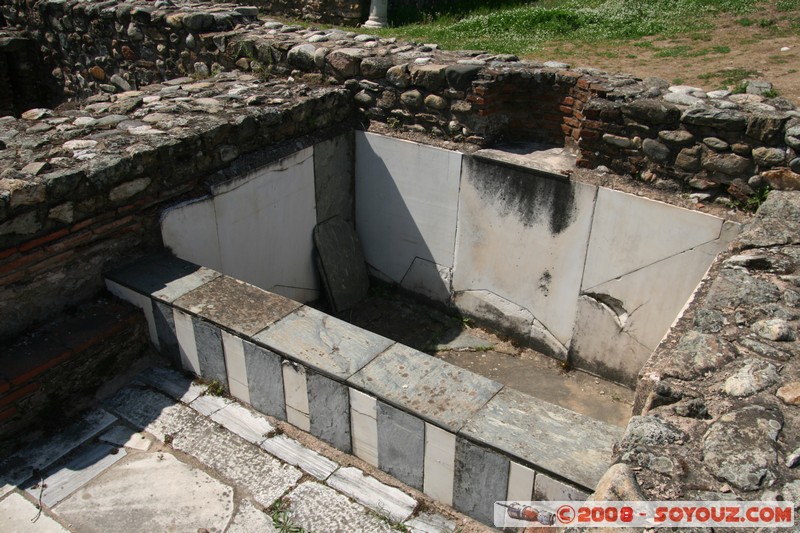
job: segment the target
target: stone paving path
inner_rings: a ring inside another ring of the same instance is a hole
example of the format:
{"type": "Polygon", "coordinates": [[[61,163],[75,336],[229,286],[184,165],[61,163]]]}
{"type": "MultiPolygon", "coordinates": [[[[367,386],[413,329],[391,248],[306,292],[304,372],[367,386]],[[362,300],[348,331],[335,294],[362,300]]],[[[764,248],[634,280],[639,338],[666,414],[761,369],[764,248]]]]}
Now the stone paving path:
{"type": "Polygon", "coordinates": [[[229,399],[212,395],[208,388],[194,383],[179,373],[163,368],[150,368],[95,409],[56,435],[19,451],[0,464],[0,532],[107,532],[112,531],[263,532],[279,531],[354,532],[380,532],[403,531],[426,532],[479,531],[483,527],[447,508],[443,514],[432,509],[432,503],[415,491],[388,485],[344,461],[336,462],[283,433],[280,424],[229,399]]]}

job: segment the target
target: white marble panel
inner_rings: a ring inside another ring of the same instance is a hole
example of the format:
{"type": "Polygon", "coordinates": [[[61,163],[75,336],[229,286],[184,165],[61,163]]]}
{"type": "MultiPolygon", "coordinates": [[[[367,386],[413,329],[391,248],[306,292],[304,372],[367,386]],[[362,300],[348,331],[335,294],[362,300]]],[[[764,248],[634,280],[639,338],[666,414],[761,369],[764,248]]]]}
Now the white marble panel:
{"type": "Polygon", "coordinates": [[[110,280],[106,279],[105,283],[108,290],[117,297],[130,303],[142,309],[145,315],[148,326],[148,330],[151,343],[158,349],[160,345],[155,324],[152,303],[150,297],[139,293],[110,280]]]}
{"type": "Polygon", "coordinates": [[[161,217],[161,231],[164,244],[176,257],[222,272],[221,250],[218,238],[217,223],[214,202],[207,198],[202,200],[184,203],[164,211],[161,217]]]}
{"type": "MultiPolygon", "coordinates": [[[[313,149],[309,147],[247,175],[216,187],[213,201],[216,213],[223,273],[265,289],[273,288],[281,295],[280,287],[319,291],[319,284],[313,263],[313,249],[312,233],[316,221],[313,149]]],[[[303,292],[292,289],[290,296],[303,296],[303,292]]]]}
{"type": "Polygon", "coordinates": [[[534,487],[535,471],[527,467],[511,461],[510,466],[508,488],[506,501],[526,502],[532,500],[533,491],[534,487]]]}
{"type": "Polygon", "coordinates": [[[546,475],[541,473],[537,473],[535,481],[534,494],[533,500],[558,501],[584,501],[588,498],[588,494],[574,487],[565,484],[546,475]]]}
{"type": "Polygon", "coordinates": [[[651,351],[655,349],[706,273],[718,253],[724,250],[727,243],[715,241],[675,255],[595,287],[589,293],[596,295],[607,295],[620,302],[627,313],[622,329],[651,351]]]}
{"type": "Polygon", "coordinates": [[[452,277],[452,268],[436,264],[432,262],[417,257],[414,261],[409,269],[404,276],[400,284],[402,288],[429,298],[442,303],[446,303],[450,302],[452,277]]]}
{"type": "Polygon", "coordinates": [[[456,259],[453,280],[453,291],[489,291],[527,310],[563,345],[568,345],[571,336],[594,206],[596,187],[555,177],[541,176],[532,171],[471,158],[465,161],[460,196],[456,259]]]}
{"type": "Polygon", "coordinates": [[[300,365],[282,364],[286,407],[287,421],[291,424],[305,431],[310,431],[310,421],[307,384],[305,368],[300,365]]]}
{"type": "Polygon", "coordinates": [[[424,483],[423,488],[425,493],[436,500],[452,506],[453,500],[456,436],[451,433],[426,422],[425,440],[424,483]]]}
{"type": "Polygon", "coordinates": [[[460,153],[370,133],[356,132],[356,225],[367,263],[398,284],[417,257],[447,267],[453,266],[459,187],[462,157],[460,153]]]}
{"type": "Polygon", "coordinates": [[[351,388],[349,389],[351,412],[351,433],[353,454],[370,464],[376,467],[378,466],[377,407],[377,400],[373,397],[351,388]]]}
{"type": "Polygon", "coordinates": [[[221,331],[225,358],[225,364],[229,383],[228,384],[231,395],[246,403],[250,404],[250,396],[249,392],[244,351],[242,339],[231,334],[225,331],[221,331]]]}
{"type": "Polygon", "coordinates": [[[191,316],[181,312],[173,308],[173,317],[175,325],[177,338],[179,346],[182,365],[185,370],[189,371],[198,376],[201,374],[197,348],[191,316]]]}
{"type": "Polygon", "coordinates": [[[718,238],[724,221],[720,218],[609,189],[601,188],[598,193],[597,201],[591,237],[581,289],[586,290],[629,273],[658,261],[718,238]]]}

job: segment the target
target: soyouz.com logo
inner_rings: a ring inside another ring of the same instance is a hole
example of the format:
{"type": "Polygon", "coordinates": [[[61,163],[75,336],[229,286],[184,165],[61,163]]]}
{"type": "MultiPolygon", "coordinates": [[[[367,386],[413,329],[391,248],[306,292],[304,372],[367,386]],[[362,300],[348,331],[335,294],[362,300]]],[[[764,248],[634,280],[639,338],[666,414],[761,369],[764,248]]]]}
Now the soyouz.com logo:
{"type": "Polygon", "coordinates": [[[494,526],[499,527],[557,527],[574,526],[597,527],[674,527],[771,527],[792,528],[795,522],[793,502],[733,501],[617,501],[612,502],[538,501],[519,502],[511,501],[497,501],[494,506],[494,526]]]}

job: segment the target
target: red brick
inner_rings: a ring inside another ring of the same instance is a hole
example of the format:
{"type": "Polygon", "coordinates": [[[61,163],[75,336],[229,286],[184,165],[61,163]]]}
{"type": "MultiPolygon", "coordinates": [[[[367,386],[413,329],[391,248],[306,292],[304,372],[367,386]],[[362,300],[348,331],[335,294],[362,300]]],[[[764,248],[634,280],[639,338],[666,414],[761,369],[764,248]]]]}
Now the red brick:
{"type": "Polygon", "coordinates": [[[572,117],[564,117],[562,122],[567,125],[573,127],[578,127],[581,125],[580,121],[572,117]]]}
{"type": "Polygon", "coordinates": [[[581,129],[579,128],[574,128],[572,134],[572,138],[577,141],[578,140],[582,137],[581,129]]]}
{"type": "Polygon", "coordinates": [[[561,128],[562,132],[567,136],[571,136],[572,132],[572,128],[566,125],[562,125],[561,128]]]}
{"type": "Polygon", "coordinates": [[[564,105],[568,106],[572,106],[576,103],[574,98],[570,96],[566,96],[561,100],[561,104],[564,105]]]}
{"type": "Polygon", "coordinates": [[[0,266],[0,274],[2,274],[24,268],[28,265],[36,262],[44,258],[46,255],[43,250],[37,250],[35,252],[23,255],[12,261],[6,263],[0,266]]]}
{"type": "Polygon", "coordinates": [[[4,422],[11,418],[17,413],[17,408],[14,406],[12,406],[7,409],[0,411],[0,422],[4,422]]]}
{"type": "Polygon", "coordinates": [[[57,255],[48,257],[48,258],[33,265],[29,269],[29,271],[34,273],[43,271],[55,266],[59,265],[75,253],[73,250],[68,250],[57,255]]]}
{"type": "Polygon", "coordinates": [[[25,269],[23,269],[1,276],[0,277],[0,287],[16,283],[26,278],[28,273],[25,269]]]}
{"type": "Polygon", "coordinates": [[[64,349],[59,355],[45,359],[42,363],[37,366],[28,369],[16,376],[15,375],[11,381],[12,385],[18,386],[24,383],[30,382],[31,380],[68,359],[73,355],[71,351],[64,349]]]}
{"type": "Polygon", "coordinates": [[[46,243],[60,238],[66,236],[70,231],[66,228],[60,230],[55,232],[27,242],[23,244],[19,247],[20,251],[24,252],[31,249],[39,246],[46,243]]]}
{"type": "Polygon", "coordinates": [[[63,251],[76,248],[84,244],[88,244],[99,237],[88,230],[84,230],[84,231],[76,233],[51,245],[46,248],[46,252],[49,254],[64,252],[63,251]]]}
{"type": "Polygon", "coordinates": [[[10,385],[8,383],[4,378],[0,378],[0,395],[4,394],[10,389],[10,385]]]}
{"type": "Polygon", "coordinates": [[[18,248],[12,247],[14,248],[10,248],[0,251],[0,260],[5,259],[11,256],[17,252],[18,252],[18,248]]]}
{"type": "Polygon", "coordinates": [[[78,232],[90,226],[94,225],[98,221],[98,217],[93,217],[88,219],[87,219],[76,224],[71,227],[70,230],[73,233],[78,232]]]}
{"type": "Polygon", "coordinates": [[[581,137],[584,139],[598,139],[600,136],[599,132],[593,130],[585,128],[581,130],[581,137]]]}
{"type": "Polygon", "coordinates": [[[134,216],[129,215],[120,219],[112,221],[98,227],[92,228],[93,233],[97,235],[101,235],[107,233],[123,226],[129,223],[134,220],[134,216]]]}
{"type": "Polygon", "coordinates": [[[34,392],[40,388],[40,384],[38,382],[34,382],[28,384],[1,397],[0,398],[0,407],[4,407],[34,392]]]}
{"type": "Polygon", "coordinates": [[[591,84],[590,85],[590,81],[586,78],[581,78],[577,81],[576,86],[581,89],[589,89],[591,84]]]}

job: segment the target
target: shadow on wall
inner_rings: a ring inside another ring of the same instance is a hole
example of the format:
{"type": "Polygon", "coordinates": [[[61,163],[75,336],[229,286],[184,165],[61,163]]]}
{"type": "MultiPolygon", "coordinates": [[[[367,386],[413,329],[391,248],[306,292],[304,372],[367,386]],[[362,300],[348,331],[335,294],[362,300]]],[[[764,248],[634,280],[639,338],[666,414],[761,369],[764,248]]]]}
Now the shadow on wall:
{"type": "Polygon", "coordinates": [[[363,246],[366,261],[373,276],[442,305],[450,306],[451,300],[459,184],[462,154],[432,148],[424,145],[358,132],[356,136],[356,161],[355,182],[356,228],[363,246]]]}

